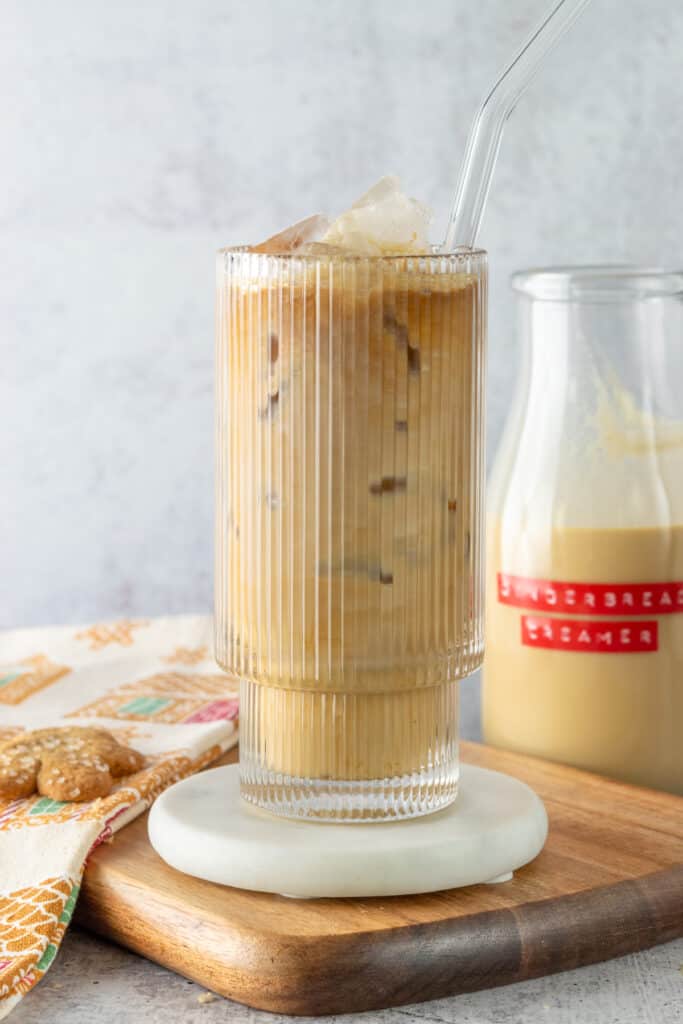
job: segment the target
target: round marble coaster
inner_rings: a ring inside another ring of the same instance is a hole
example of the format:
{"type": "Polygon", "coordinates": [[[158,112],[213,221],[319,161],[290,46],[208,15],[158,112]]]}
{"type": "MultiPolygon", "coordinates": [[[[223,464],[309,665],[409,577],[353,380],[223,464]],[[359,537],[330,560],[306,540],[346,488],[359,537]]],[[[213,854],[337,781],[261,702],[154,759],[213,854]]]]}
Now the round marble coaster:
{"type": "Polygon", "coordinates": [[[458,799],[448,808],[434,814],[398,822],[357,824],[330,824],[275,817],[240,800],[238,765],[231,765],[196,774],[167,789],[154,803],[149,818],[149,835],[153,847],[168,864],[185,873],[230,886],[298,897],[360,897],[417,894],[483,882],[504,881],[541,851],[547,834],[547,816],[542,802],[530,788],[510,776],[463,764],[458,799]]]}

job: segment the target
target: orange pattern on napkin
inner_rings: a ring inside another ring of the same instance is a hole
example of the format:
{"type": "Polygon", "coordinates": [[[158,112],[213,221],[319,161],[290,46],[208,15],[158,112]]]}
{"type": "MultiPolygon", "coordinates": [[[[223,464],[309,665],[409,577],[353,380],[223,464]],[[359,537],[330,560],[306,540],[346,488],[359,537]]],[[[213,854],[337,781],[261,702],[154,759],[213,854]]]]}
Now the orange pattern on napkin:
{"type": "Polygon", "coordinates": [[[92,724],[108,730],[122,743],[133,745],[147,757],[145,769],[120,780],[108,796],[86,803],[64,803],[36,795],[26,799],[0,802],[0,1020],[40,980],[54,960],[76,904],[81,879],[89,853],[148,807],[159,792],[174,782],[206,766],[237,741],[237,691],[235,681],[217,671],[211,656],[211,621],[208,617],[187,616],[161,619],[7,632],[0,635],[0,743],[23,730],[70,724],[92,724]]]}

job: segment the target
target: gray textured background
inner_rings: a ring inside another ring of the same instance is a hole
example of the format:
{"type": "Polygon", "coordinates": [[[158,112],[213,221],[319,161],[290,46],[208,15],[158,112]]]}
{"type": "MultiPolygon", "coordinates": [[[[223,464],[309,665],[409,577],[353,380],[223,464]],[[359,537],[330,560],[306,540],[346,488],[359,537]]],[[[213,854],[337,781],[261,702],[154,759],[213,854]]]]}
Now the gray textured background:
{"type": "MultiPolygon", "coordinates": [[[[222,244],[255,240],[310,212],[343,208],[384,172],[400,173],[409,191],[432,204],[444,224],[469,121],[484,90],[551,0],[81,0],[2,0],[0,22],[1,157],[0,162],[0,627],[210,609],[212,571],[212,369],[214,250],[222,244]]],[[[610,260],[682,264],[683,210],[681,112],[683,108],[683,5],[677,0],[595,0],[509,123],[480,241],[491,251],[490,450],[495,448],[511,391],[516,349],[508,277],[512,270],[537,263],[610,260]]],[[[636,957],[504,989],[374,1015],[378,1021],[452,1022],[681,1022],[680,942],[636,957]]],[[[262,1022],[272,1018],[225,1002],[199,1007],[195,986],[75,932],[45,982],[16,1011],[17,1022],[179,1020],[262,1022]]],[[[476,686],[466,685],[464,733],[476,735],[476,686]]]]}
{"type": "MultiPolygon", "coordinates": [[[[0,163],[0,395],[1,413],[0,626],[75,621],[117,615],[209,609],[212,600],[212,369],[214,250],[221,244],[255,240],[312,211],[341,209],[386,171],[401,174],[409,191],[431,203],[443,224],[469,122],[484,89],[548,5],[547,0],[214,0],[210,1],[3,0],[0,33],[2,156],[0,163]]],[[[496,443],[510,394],[516,347],[508,275],[514,268],[557,261],[629,260],[681,264],[682,209],[683,6],[670,0],[595,0],[509,123],[481,238],[491,255],[490,448],[496,443]]]]}

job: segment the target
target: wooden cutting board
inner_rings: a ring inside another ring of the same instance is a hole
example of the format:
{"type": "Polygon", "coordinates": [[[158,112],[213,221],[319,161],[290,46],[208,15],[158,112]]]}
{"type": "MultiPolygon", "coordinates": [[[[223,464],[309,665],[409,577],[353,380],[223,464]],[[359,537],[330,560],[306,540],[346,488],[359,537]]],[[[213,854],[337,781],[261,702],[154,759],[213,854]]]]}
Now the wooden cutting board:
{"type": "MultiPolygon", "coordinates": [[[[194,980],[220,994],[257,1008],[292,1014],[312,1015],[377,1009],[505,984],[623,955],[683,935],[683,798],[617,783],[573,769],[473,744],[462,744],[464,761],[511,773],[531,785],[545,801],[550,821],[549,841],[540,856],[506,884],[478,886],[412,897],[307,901],[232,889],[182,875],[162,862],[147,841],[146,815],[132,823],[94,853],[86,872],[76,915],[80,924],[194,980]]],[[[235,750],[225,760],[237,759],[235,750]]]]}

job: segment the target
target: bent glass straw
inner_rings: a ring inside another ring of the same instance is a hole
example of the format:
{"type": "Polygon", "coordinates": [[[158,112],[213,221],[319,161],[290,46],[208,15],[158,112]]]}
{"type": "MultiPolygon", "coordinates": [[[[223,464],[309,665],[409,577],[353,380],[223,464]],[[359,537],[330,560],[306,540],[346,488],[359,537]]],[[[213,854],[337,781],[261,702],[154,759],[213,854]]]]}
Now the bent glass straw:
{"type": "Polygon", "coordinates": [[[470,132],[446,235],[441,251],[449,252],[456,248],[473,248],[475,243],[487,199],[505,124],[521,96],[548,53],[591,0],[561,0],[531,36],[491,89],[476,115],[470,132]]]}

